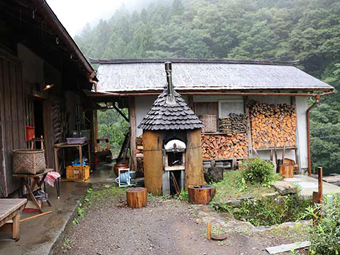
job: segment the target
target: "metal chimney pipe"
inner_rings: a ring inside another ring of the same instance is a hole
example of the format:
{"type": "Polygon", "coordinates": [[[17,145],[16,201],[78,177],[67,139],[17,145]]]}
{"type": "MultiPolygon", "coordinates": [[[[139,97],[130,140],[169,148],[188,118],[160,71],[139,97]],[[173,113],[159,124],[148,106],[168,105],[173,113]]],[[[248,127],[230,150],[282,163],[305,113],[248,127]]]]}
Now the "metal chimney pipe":
{"type": "Polygon", "coordinates": [[[170,62],[165,62],[165,69],[167,77],[167,85],[168,97],[167,99],[169,103],[173,103],[175,102],[174,97],[174,90],[172,80],[172,63],[170,62]]]}

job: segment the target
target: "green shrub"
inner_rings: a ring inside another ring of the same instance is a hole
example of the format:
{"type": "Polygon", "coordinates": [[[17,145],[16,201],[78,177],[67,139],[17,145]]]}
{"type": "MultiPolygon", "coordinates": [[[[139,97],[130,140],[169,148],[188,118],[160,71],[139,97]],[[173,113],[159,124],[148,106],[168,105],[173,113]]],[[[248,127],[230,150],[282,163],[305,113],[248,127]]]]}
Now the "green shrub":
{"type": "Polygon", "coordinates": [[[305,209],[312,204],[312,200],[304,200],[299,198],[298,195],[294,194],[295,195],[291,195],[279,197],[268,197],[260,199],[247,199],[242,201],[239,207],[228,211],[233,214],[235,218],[239,220],[244,219],[256,226],[268,226],[278,224],[285,222],[289,222],[294,221],[301,219],[310,219],[311,217],[307,215],[302,215],[305,209]]]}
{"type": "Polygon", "coordinates": [[[323,202],[322,218],[320,218],[316,212],[319,210],[319,206],[313,207],[309,207],[306,214],[314,217],[318,223],[313,225],[309,230],[311,245],[309,250],[310,254],[335,255],[340,254],[340,197],[336,195],[331,198],[325,198],[323,202]]]}
{"type": "Polygon", "coordinates": [[[243,165],[245,169],[243,171],[243,177],[245,181],[250,183],[253,184],[260,184],[263,186],[271,186],[276,178],[274,171],[274,167],[272,163],[257,157],[258,158],[250,158],[243,161],[243,165]]]}

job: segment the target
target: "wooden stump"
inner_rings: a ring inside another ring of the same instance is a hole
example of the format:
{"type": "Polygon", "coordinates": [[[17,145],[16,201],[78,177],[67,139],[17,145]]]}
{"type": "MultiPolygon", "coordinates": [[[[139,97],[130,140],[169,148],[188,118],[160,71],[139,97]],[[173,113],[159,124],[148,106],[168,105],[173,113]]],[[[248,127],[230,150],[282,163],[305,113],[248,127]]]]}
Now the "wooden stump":
{"type": "Polygon", "coordinates": [[[188,199],[190,203],[199,204],[208,204],[214,196],[216,190],[214,186],[205,185],[202,185],[198,186],[188,187],[188,199]]]}
{"type": "Polygon", "coordinates": [[[145,188],[140,187],[136,188],[131,188],[126,190],[127,197],[127,201],[128,207],[133,208],[139,208],[143,207],[147,205],[147,189],[145,188]]]}
{"type": "Polygon", "coordinates": [[[284,178],[293,178],[294,169],[294,165],[281,165],[279,168],[281,176],[284,178]]]}

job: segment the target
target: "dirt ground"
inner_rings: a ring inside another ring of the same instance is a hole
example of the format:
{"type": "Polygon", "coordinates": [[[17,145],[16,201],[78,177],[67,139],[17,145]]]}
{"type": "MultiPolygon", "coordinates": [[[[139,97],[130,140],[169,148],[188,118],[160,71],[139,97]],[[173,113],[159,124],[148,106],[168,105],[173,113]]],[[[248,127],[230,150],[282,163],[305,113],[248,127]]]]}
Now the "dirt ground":
{"type": "Polygon", "coordinates": [[[183,255],[212,254],[269,254],[265,251],[266,247],[287,243],[287,239],[276,236],[260,235],[249,233],[232,232],[228,234],[228,240],[221,242],[206,240],[206,225],[198,220],[191,207],[188,203],[173,199],[169,200],[165,199],[149,197],[147,207],[140,209],[130,209],[125,206],[125,193],[115,194],[106,194],[90,202],[84,217],[79,218],[79,224],[70,223],[61,241],[54,249],[52,254],[96,254],[100,255],[113,254],[137,254],[179,254],[183,255]]]}

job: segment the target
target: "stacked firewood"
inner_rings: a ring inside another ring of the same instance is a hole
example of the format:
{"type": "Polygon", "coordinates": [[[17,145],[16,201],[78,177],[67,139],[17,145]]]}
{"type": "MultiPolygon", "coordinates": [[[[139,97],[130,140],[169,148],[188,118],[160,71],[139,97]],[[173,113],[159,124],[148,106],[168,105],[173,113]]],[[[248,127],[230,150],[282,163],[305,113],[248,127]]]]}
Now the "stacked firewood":
{"type": "Polygon", "coordinates": [[[225,116],[227,117],[221,117],[219,120],[219,131],[222,133],[231,134],[232,132],[232,126],[230,118],[230,116],[225,116]]]}
{"type": "Polygon", "coordinates": [[[143,137],[141,134],[140,136],[136,138],[136,147],[137,165],[137,176],[139,177],[143,177],[144,175],[143,155],[143,137]]]}
{"type": "Polygon", "coordinates": [[[296,116],[295,107],[291,105],[283,104],[272,104],[270,105],[266,103],[256,103],[251,105],[250,106],[250,112],[251,130],[252,144],[255,149],[261,148],[278,147],[291,146],[296,146],[296,116]]]}
{"type": "Polygon", "coordinates": [[[246,133],[248,129],[248,124],[247,126],[248,120],[248,116],[244,114],[240,114],[230,113],[229,116],[219,118],[219,132],[228,134],[235,133],[246,133]]]}
{"type": "Polygon", "coordinates": [[[248,116],[245,114],[240,114],[230,113],[230,118],[232,126],[232,132],[235,133],[246,133],[248,129],[248,116]]]}
{"type": "Polygon", "coordinates": [[[237,158],[244,158],[248,157],[248,139],[247,134],[243,133],[244,134],[239,134],[217,135],[202,135],[202,156],[204,160],[224,159],[237,158]]]}

